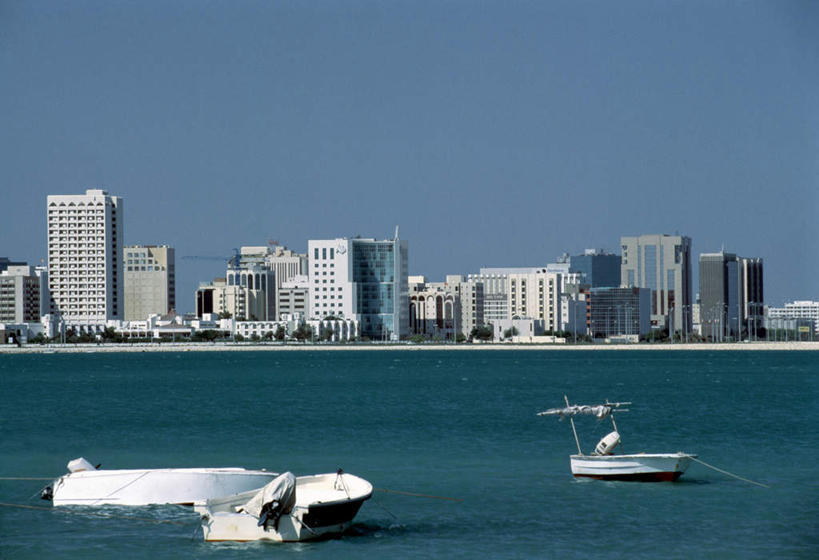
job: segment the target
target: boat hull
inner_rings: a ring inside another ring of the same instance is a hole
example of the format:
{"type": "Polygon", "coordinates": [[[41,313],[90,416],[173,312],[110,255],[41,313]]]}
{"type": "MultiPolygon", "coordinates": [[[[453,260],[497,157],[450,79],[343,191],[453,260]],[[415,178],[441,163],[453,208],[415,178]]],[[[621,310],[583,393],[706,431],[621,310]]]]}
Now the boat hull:
{"type": "Polygon", "coordinates": [[[276,527],[269,523],[267,527],[259,526],[257,518],[248,514],[235,512],[236,507],[249,499],[248,493],[234,497],[227,497],[208,501],[205,506],[196,508],[202,513],[203,540],[212,542],[225,541],[237,541],[242,542],[262,540],[277,542],[293,542],[319,539],[339,535],[349,528],[362,505],[372,494],[372,485],[364,479],[345,473],[340,475],[330,474],[301,477],[296,478],[296,502],[290,514],[282,515],[276,527]],[[338,476],[342,476],[345,486],[339,486],[334,483],[338,476]]]}
{"type": "Polygon", "coordinates": [[[138,506],[154,504],[175,504],[190,505],[203,502],[210,498],[252,490],[265,485],[276,477],[277,473],[237,468],[184,468],[180,469],[136,469],[80,471],[67,474],[54,481],[52,502],[55,506],[74,505],[117,505],[138,506]]]}
{"type": "Polygon", "coordinates": [[[648,482],[665,482],[676,481],[687,469],[695,455],[678,452],[667,454],[598,455],[571,455],[571,469],[574,476],[578,478],[589,478],[605,480],[635,481],[648,482]]]}

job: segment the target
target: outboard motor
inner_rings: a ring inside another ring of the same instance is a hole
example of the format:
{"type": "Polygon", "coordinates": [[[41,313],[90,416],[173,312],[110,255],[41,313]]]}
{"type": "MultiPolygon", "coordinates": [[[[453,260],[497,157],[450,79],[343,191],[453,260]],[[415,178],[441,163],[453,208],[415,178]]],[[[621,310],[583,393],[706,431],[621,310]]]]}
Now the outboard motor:
{"type": "Polygon", "coordinates": [[[41,499],[49,501],[53,501],[53,490],[51,486],[47,486],[41,490],[41,499]]]}
{"type": "Polygon", "coordinates": [[[92,471],[97,469],[100,465],[96,467],[84,458],[80,457],[69,462],[67,465],[68,470],[72,473],[86,471],[92,471]]]}
{"type": "Polygon", "coordinates": [[[281,516],[291,512],[296,500],[296,478],[292,473],[286,472],[274,479],[253,496],[248,502],[241,507],[239,511],[243,511],[257,518],[258,522],[257,526],[263,526],[267,531],[268,525],[272,523],[274,529],[278,531],[278,523],[281,516]]]}
{"type": "Polygon", "coordinates": [[[613,431],[600,440],[594,451],[594,455],[609,455],[613,454],[613,450],[620,442],[620,436],[617,431],[613,431]]]}

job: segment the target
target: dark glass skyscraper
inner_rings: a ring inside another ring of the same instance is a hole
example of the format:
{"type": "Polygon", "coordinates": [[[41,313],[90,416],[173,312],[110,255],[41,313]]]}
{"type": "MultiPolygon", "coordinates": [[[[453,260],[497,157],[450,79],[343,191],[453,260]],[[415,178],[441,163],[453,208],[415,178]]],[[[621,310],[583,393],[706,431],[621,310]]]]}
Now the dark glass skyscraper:
{"type": "Polygon", "coordinates": [[[583,255],[570,256],[570,272],[575,273],[584,273],[586,282],[591,288],[606,287],[619,287],[621,280],[621,258],[619,255],[611,254],[596,250],[586,250],[583,255]]]}
{"type": "Polygon", "coordinates": [[[709,339],[719,341],[729,337],[736,339],[741,337],[754,335],[761,326],[763,311],[763,259],[738,257],[734,254],[721,252],[700,255],[700,316],[703,336],[709,339]]]}

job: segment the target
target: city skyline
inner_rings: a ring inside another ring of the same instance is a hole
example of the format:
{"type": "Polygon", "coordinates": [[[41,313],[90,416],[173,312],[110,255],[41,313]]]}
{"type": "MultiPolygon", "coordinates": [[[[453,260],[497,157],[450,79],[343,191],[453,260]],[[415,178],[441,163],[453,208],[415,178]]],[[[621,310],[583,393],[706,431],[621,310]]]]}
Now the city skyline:
{"type": "Polygon", "coordinates": [[[233,248],[275,240],[302,253],[310,240],[360,235],[389,238],[396,224],[410,244],[409,272],[433,279],[476,272],[482,267],[544,265],[563,253],[599,247],[619,255],[619,238],[653,232],[692,237],[693,292],[697,293],[697,255],[723,251],[765,259],[766,303],[819,299],[817,250],[819,194],[819,76],[818,6],[797,2],[742,6],[625,4],[616,6],[511,3],[382,5],[363,3],[189,5],[154,3],[115,7],[93,2],[6,6],[0,22],[0,71],[10,79],[0,95],[7,114],[6,134],[0,136],[0,165],[6,212],[0,226],[0,255],[35,265],[47,257],[45,196],[101,188],[126,200],[124,243],[176,247],[178,308],[191,311],[195,286],[225,272],[216,262],[183,260],[186,255],[231,256],[233,248]]]}

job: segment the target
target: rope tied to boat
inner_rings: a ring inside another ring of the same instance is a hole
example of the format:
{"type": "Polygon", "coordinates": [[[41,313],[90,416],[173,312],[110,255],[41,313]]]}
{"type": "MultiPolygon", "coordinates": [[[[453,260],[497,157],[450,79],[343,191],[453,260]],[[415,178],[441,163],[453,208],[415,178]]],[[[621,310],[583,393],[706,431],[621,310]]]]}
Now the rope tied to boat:
{"type": "Polygon", "coordinates": [[[35,481],[40,481],[44,480],[51,481],[57,477],[0,477],[0,480],[12,480],[35,481]]]}
{"type": "Polygon", "coordinates": [[[770,489],[770,486],[748,479],[709,464],[701,460],[696,457],[690,455],[686,455],[686,457],[718,472],[722,473],[740,480],[746,482],[765,488],[770,489]]]}
{"type": "Polygon", "coordinates": [[[408,496],[425,498],[442,500],[459,502],[463,502],[463,499],[450,497],[431,495],[410,492],[390,489],[382,488],[374,488],[375,491],[404,495],[408,496]]]}

